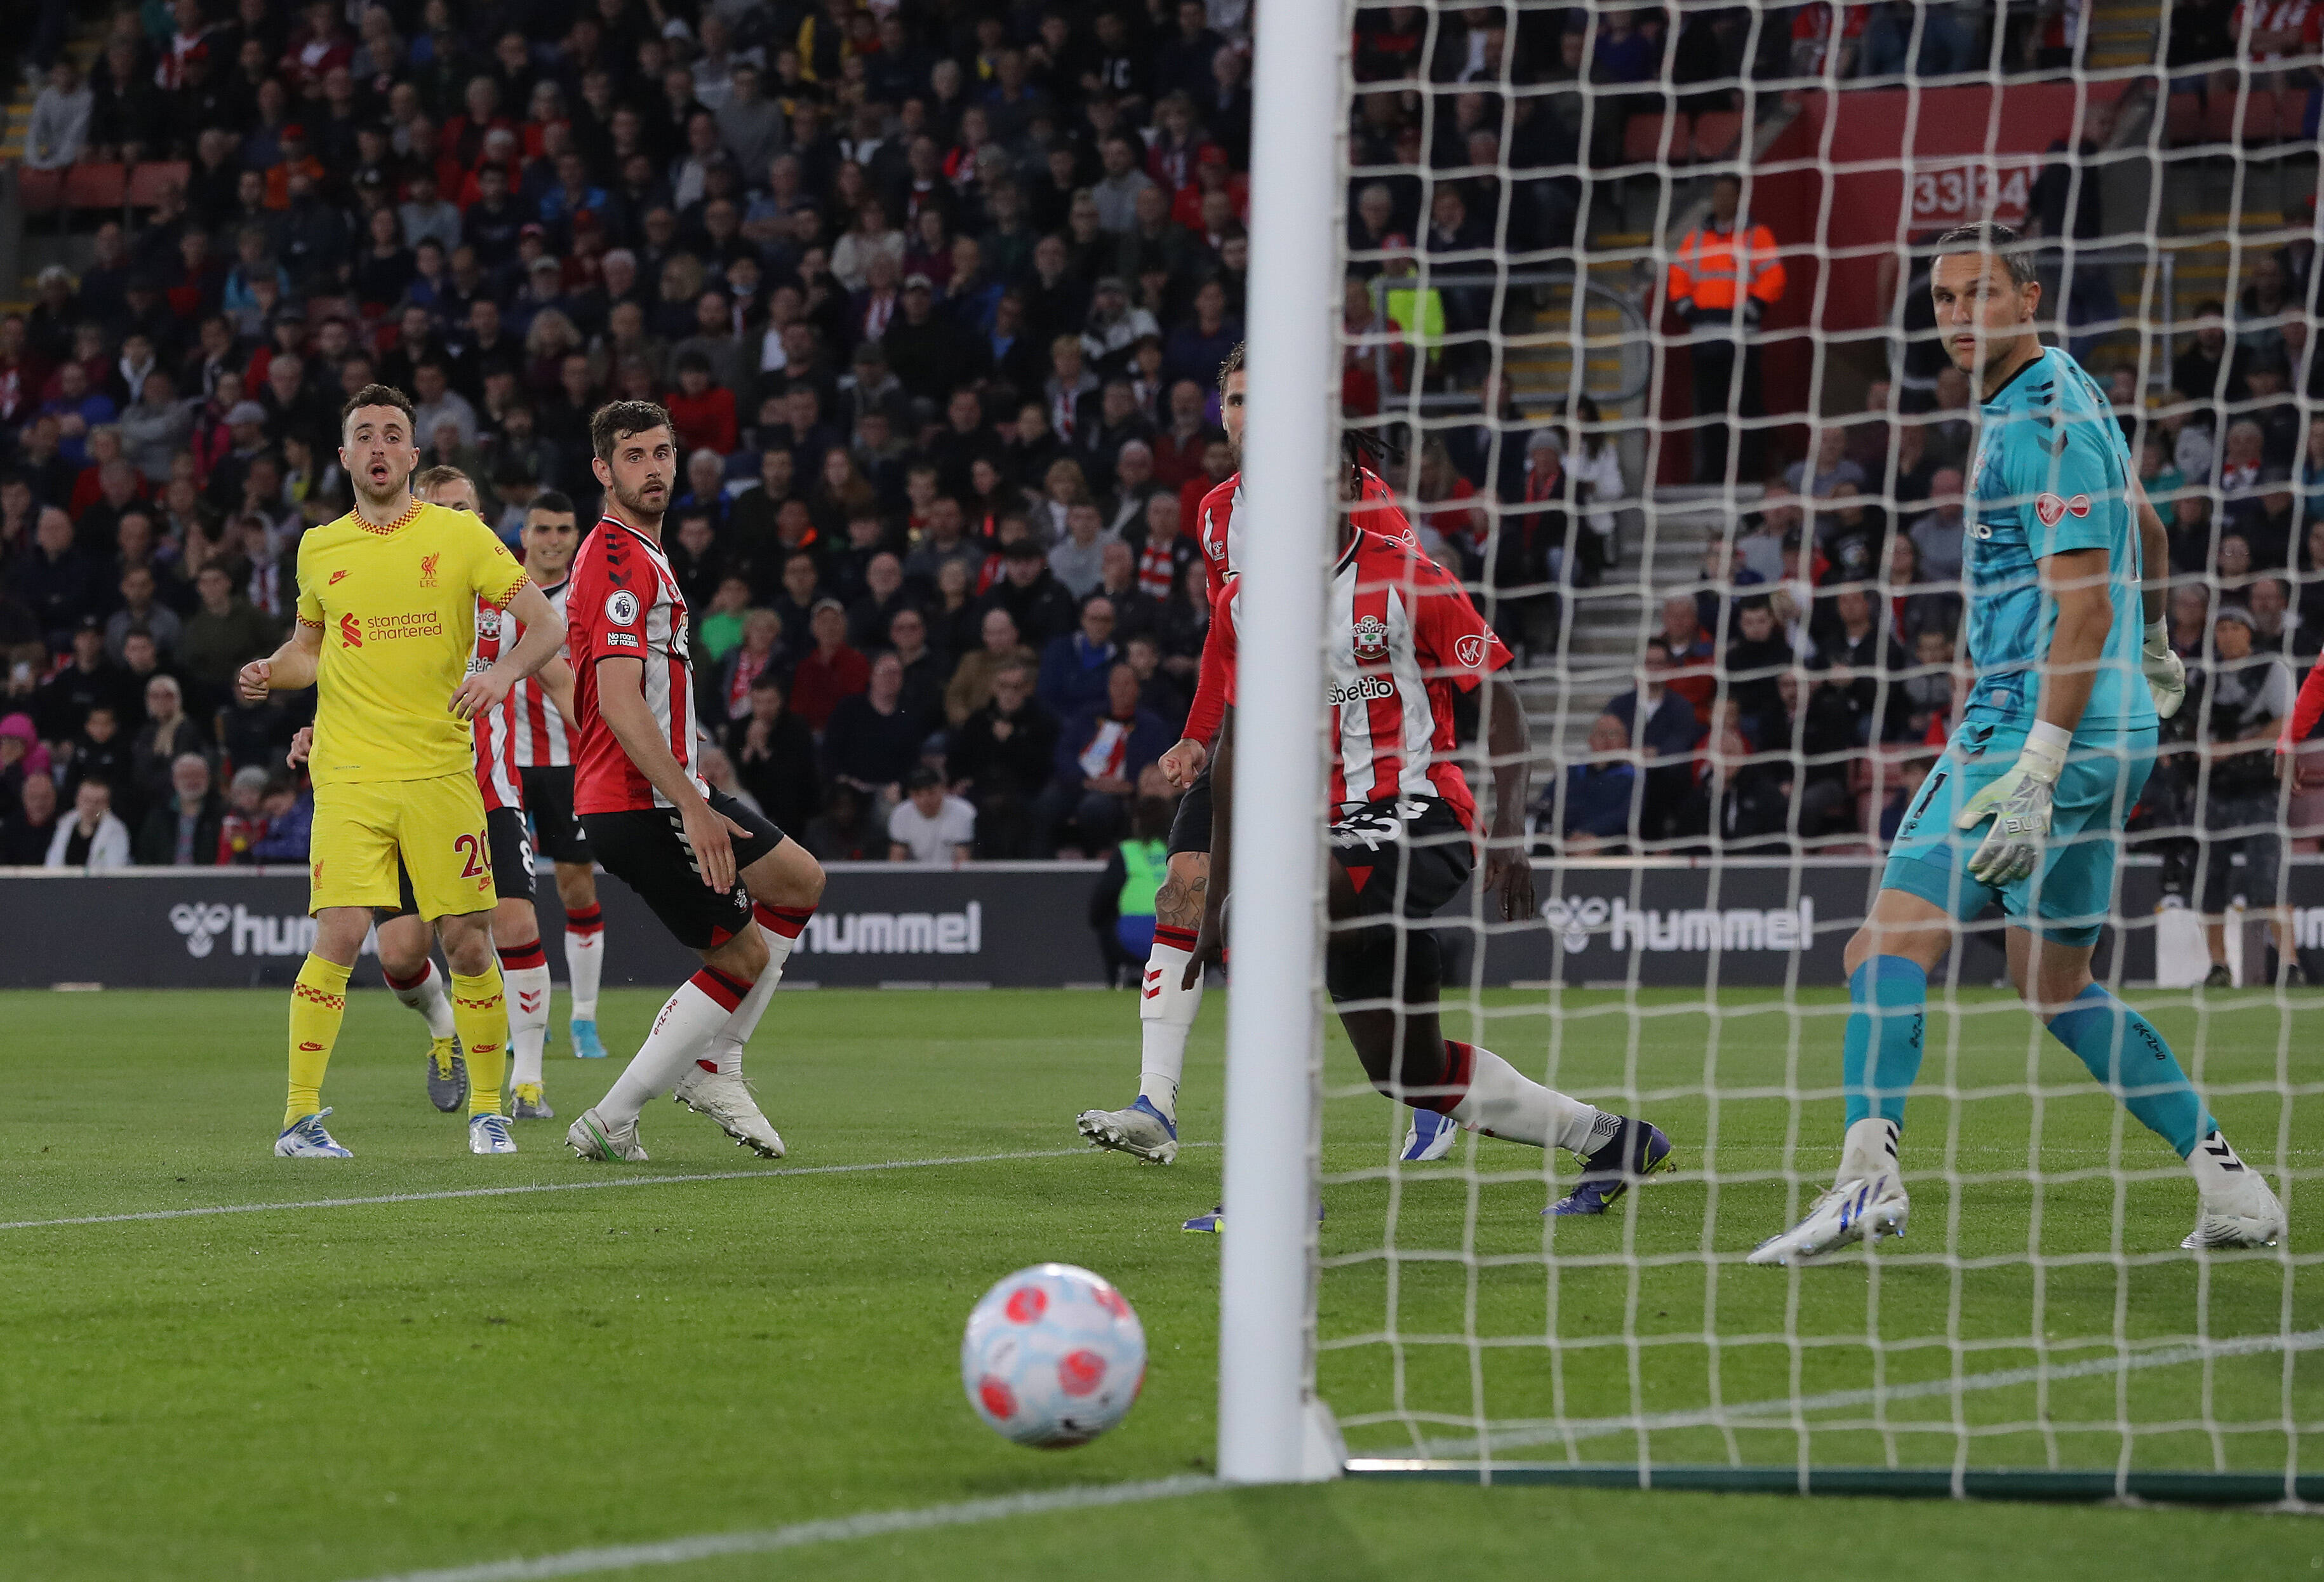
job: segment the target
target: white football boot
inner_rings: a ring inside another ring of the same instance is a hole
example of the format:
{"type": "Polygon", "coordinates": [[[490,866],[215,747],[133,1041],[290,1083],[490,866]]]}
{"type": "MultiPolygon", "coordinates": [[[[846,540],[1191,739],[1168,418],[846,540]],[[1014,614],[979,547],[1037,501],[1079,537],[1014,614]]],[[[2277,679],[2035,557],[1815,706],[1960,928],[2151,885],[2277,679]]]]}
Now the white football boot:
{"type": "Polygon", "coordinates": [[[2199,1217],[2194,1230],[2181,1243],[2183,1249],[2193,1250],[2253,1248],[2275,1245],[2287,1230],[2287,1217],[2278,1198],[2260,1174],[2246,1166],[2227,1186],[2200,1193],[2199,1217]]]}
{"type": "Polygon", "coordinates": [[[638,1123],[633,1119],[619,1128],[611,1127],[594,1106],[583,1112],[567,1131],[567,1144],[584,1161],[645,1162],[650,1157],[638,1140],[638,1123]]]}
{"type": "Polygon", "coordinates": [[[468,1143],[471,1153],[478,1155],[516,1154],[518,1146],[510,1133],[507,1118],[496,1114],[471,1115],[468,1120],[468,1143]]]}
{"type": "Polygon", "coordinates": [[[691,1064],[672,1090],[672,1100],[711,1119],[739,1145],[770,1160],[782,1158],[786,1152],[784,1143],[755,1101],[750,1084],[742,1078],[706,1069],[697,1062],[691,1064]]]}
{"type": "Polygon", "coordinates": [[[273,1152],[278,1158],[352,1158],[351,1152],[337,1142],[323,1125],[323,1120],[334,1111],[327,1106],[318,1112],[304,1116],[279,1134],[273,1152]]]}
{"type": "Polygon", "coordinates": [[[1079,1133],[1096,1147],[1127,1152],[1142,1161],[1167,1165],[1173,1162],[1179,1147],[1174,1122],[1161,1113],[1150,1099],[1141,1094],[1130,1107],[1115,1111],[1090,1110],[1078,1115],[1076,1124],[1079,1133]]]}
{"type": "Polygon", "coordinates": [[[1411,1163],[1434,1161],[1446,1157],[1457,1144],[1462,1124],[1437,1112],[1415,1108],[1410,1111],[1410,1124],[1397,1156],[1399,1162],[1411,1163]]]}
{"type": "Polygon", "coordinates": [[[1840,1182],[1821,1195],[1797,1226],[1763,1242],[1746,1259],[1751,1265],[1799,1265],[1815,1262],[1859,1241],[1876,1243],[1885,1235],[1904,1236],[1909,1212],[1909,1199],[1899,1176],[1891,1170],[1868,1178],[1840,1182]]]}

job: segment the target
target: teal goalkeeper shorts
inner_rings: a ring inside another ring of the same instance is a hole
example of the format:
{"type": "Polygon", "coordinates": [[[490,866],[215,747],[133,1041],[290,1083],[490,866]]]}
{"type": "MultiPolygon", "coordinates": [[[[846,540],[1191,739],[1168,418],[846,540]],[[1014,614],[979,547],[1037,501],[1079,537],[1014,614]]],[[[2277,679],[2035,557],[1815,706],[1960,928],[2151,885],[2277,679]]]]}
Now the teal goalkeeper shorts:
{"type": "Polygon", "coordinates": [[[2015,764],[2033,719],[2021,709],[1971,706],[1905,814],[1887,858],[1881,887],[1919,895],[1962,921],[1974,918],[1997,898],[2009,922],[2065,946],[2094,945],[2110,910],[2121,832],[2153,767],[2158,734],[2152,724],[2135,728],[2087,724],[2077,733],[2054,794],[2052,827],[2039,869],[2027,877],[1997,888],[1970,877],[1966,865],[1990,831],[1990,819],[1965,831],[1953,825],[1961,804],[2015,764]]]}

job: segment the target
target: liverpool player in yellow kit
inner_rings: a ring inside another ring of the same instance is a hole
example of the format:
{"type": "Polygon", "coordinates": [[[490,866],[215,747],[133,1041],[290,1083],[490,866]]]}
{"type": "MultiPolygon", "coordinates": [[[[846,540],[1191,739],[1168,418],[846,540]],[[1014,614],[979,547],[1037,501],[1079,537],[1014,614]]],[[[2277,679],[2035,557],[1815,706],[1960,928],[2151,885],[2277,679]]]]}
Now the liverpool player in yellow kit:
{"type": "Polygon", "coordinates": [[[489,927],[495,897],[485,819],[473,770],[472,719],[560,651],[564,621],[489,529],[475,516],[414,500],[408,485],[418,458],[410,398],[377,384],[360,390],[343,409],[341,463],[355,486],[355,510],[304,535],[299,547],[299,627],[275,655],[243,667],[238,684],[246,698],[315,685],[318,690],[311,772],[317,794],[310,856],[310,908],[318,927],[290,999],[289,1101],[274,1152],[281,1157],[350,1157],[324,1127],[319,1089],[344,1014],[346,986],[374,910],[397,908],[400,856],[422,917],[438,924],[451,970],[454,1017],[471,1069],[469,1148],[480,1155],[516,1152],[498,1107],[507,1057],[507,1021],[489,927]],[[513,613],[525,629],[520,642],[485,671],[468,674],[478,597],[513,613]]]}

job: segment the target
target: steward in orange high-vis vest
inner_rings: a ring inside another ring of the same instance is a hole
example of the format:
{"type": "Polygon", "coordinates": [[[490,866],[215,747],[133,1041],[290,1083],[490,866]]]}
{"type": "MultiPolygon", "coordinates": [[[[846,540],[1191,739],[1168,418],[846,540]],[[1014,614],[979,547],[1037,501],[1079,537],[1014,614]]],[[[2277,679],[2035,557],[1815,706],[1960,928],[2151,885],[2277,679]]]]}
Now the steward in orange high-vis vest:
{"type": "Polygon", "coordinates": [[[1748,484],[1764,480],[1764,430],[1743,421],[1765,417],[1759,351],[1751,335],[1766,307],[1782,299],[1786,275],[1774,236],[1766,226],[1748,224],[1739,215],[1741,180],[1724,174],[1714,182],[1711,219],[1684,236],[1670,272],[1667,291],[1671,309],[1688,322],[1695,412],[1710,421],[1695,430],[1694,474],[1697,483],[1720,483],[1728,477],[1728,431],[1737,430],[1737,482],[1748,484]]]}

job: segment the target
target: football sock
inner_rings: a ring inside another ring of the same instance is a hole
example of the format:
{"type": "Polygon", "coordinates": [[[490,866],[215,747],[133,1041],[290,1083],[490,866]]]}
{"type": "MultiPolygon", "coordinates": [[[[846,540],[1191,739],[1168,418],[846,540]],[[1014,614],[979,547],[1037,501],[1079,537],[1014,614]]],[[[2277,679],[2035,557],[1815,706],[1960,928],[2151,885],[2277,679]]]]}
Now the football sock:
{"type": "Polygon", "coordinates": [[[1905,1103],[1922,1064],[1927,975],[1918,962],[1882,954],[1858,967],[1849,978],[1850,1009],[1843,1036],[1843,1078],[1846,1119],[1850,1128],[1874,1115],[1901,1128],[1905,1103]]]}
{"type": "Polygon", "coordinates": [[[2215,1127],[2200,1142],[2199,1146],[2185,1158],[2201,1192],[2223,1191],[2245,1175],[2248,1168],[2215,1127]]]}
{"type": "Polygon", "coordinates": [[[1181,985],[1196,939],[1194,930],[1160,924],[1157,929],[1140,987],[1141,1046],[1139,1094],[1175,1124],[1175,1103],[1182,1078],[1186,1043],[1203,999],[1204,986],[1199,975],[1191,989],[1181,985]]]}
{"type": "Polygon", "coordinates": [[[592,1021],[595,1020],[603,962],[604,926],[601,908],[594,904],[586,909],[567,913],[564,939],[571,1001],[570,1015],[573,1020],[592,1021]]]}
{"type": "Polygon", "coordinates": [[[319,1089],[344,1018],[346,987],[353,969],[309,953],[298,974],[290,1001],[289,1021],[289,1085],[283,1128],[321,1109],[319,1089]]]}
{"type": "Polygon", "coordinates": [[[421,972],[416,978],[401,979],[383,971],[387,985],[401,1003],[423,1016],[432,1040],[447,1039],[455,1035],[455,1022],[442,973],[437,970],[432,958],[423,962],[421,972]]]}
{"type": "Polygon", "coordinates": [[[711,1069],[728,1076],[741,1076],[743,1053],[780,979],[786,963],[814,909],[778,908],[754,902],[753,912],[769,952],[768,963],[744,999],[711,1040],[709,1047],[699,1059],[711,1069]]]}
{"type": "Polygon", "coordinates": [[[454,1018],[464,1049],[470,1078],[469,1112],[470,1115],[499,1114],[503,1083],[507,1073],[509,1028],[501,974],[497,965],[488,962],[484,973],[476,976],[451,975],[451,993],[454,1018]]]}
{"type": "Polygon", "coordinates": [[[1451,1091],[1406,1098],[1412,1106],[1436,1109],[1459,1124],[1496,1137],[1545,1147],[1555,1145],[1583,1157],[1611,1136],[1620,1119],[1525,1078],[1505,1059],[1487,1050],[1448,1039],[1446,1073],[1435,1086],[1451,1091]]]}
{"type": "Polygon", "coordinates": [[[2093,983],[2049,1022],[2049,1032],[2079,1058],[2098,1081],[2106,1086],[2135,1118],[2171,1144],[2183,1160],[2191,1160],[2199,1143],[2216,1131],[2216,1124],[2163,1039],[2145,1018],[2093,983]]]}
{"type": "Polygon", "coordinates": [[[541,943],[538,938],[524,945],[501,948],[497,952],[505,985],[510,1037],[511,1080],[513,1085],[542,1083],[543,1050],[550,1017],[551,979],[541,943]]]}
{"type": "Polygon", "coordinates": [[[713,1038],[749,995],[753,984],[706,965],[666,1000],[644,1044],[595,1108],[615,1128],[635,1121],[647,1103],[669,1091],[689,1062],[701,1058],[713,1038]]]}
{"type": "Polygon", "coordinates": [[[1900,1130],[1898,1123],[1875,1116],[1858,1120],[1848,1126],[1840,1167],[1835,1178],[1835,1184],[1861,1180],[1897,1170],[1897,1141],[1900,1130]]]}

